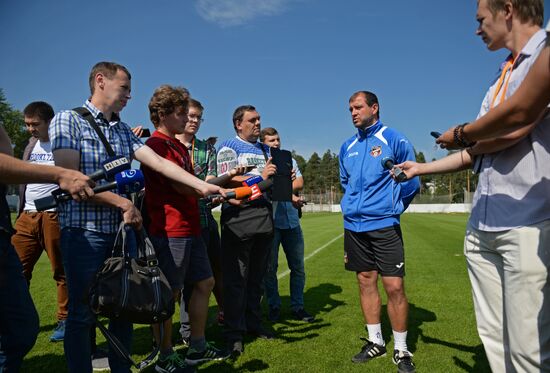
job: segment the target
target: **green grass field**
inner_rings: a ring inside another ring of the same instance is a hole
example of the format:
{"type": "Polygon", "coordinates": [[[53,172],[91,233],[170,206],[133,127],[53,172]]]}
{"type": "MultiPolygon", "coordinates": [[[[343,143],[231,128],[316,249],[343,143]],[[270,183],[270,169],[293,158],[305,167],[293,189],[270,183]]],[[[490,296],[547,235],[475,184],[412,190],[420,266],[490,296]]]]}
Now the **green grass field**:
{"type": "MultiPolygon", "coordinates": [[[[283,320],[271,326],[278,337],[271,341],[245,339],[245,352],[238,360],[202,365],[198,371],[211,372],[363,372],[396,372],[390,354],[365,364],[353,364],[350,359],[362,346],[359,336],[366,336],[358,299],[358,290],[354,274],[343,270],[343,256],[342,219],[340,214],[306,214],[301,221],[306,243],[306,272],[307,278],[305,294],[306,310],[316,315],[316,322],[307,325],[290,318],[288,275],[280,280],[280,291],[283,298],[283,320]]],[[[401,219],[406,249],[406,286],[410,307],[408,343],[419,372],[490,372],[483,348],[476,332],[469,282],[462,250],[462,242],[467,216],[462,214],[407,214],[401,219]]],[[[62,343],[50,343],[49,337],[55,325],[55,286],[45,254],[38,263],[33,276],[31,291],[41,318],[41,329],[36,345],[26,358],[23,367],[23,372],[66,372],[62,343]]],[[[149,328],[136,324],[134,338],[134,358],[144,357],[151,346],[149,328]]],[[[211,324],[207,330],[207,338],[221,344],[219,327],[214,323],[216,308],[212,300],[210,311],[211,324]]],[[[383,306],[383,330],[389,349],[393,349],[390,326],[383,306]]],[[[279,274],[287,270],[285,258],[280,257],[279,274]]]]}

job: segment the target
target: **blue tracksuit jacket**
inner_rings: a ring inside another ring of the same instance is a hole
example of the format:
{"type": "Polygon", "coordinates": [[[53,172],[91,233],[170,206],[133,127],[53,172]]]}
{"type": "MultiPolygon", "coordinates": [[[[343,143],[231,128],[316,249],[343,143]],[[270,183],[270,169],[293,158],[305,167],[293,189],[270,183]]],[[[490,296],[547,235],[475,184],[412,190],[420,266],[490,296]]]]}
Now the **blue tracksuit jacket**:
{"type": "Polygon", "coordinates": [[[379,122],[364,130],[358,129],[358,133],[346,141],[342,146],[339,153],[340,181],[344,191],[344,195],[341,201],[341,207],[344,218],[344,228],[356,232],[367,232],[399,224],[400,217],[419,190],[420,184],[418,176],[402,183],[398,183],[391,178],[389,171],[383,167],[381,160],[390,156],[396,164],[409,160],[415,160],[413,147],[403,135],[379,122]]]}

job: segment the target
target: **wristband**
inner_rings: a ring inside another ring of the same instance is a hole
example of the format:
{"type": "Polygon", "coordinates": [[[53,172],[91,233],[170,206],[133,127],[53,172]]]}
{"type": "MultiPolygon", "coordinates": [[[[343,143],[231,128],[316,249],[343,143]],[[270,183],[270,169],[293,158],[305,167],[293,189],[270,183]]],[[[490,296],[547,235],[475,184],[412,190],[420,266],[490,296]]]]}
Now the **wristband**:
{"type": "Polygon", "coordinates": [[[457,145],[462,148],[468,148],[473,146],[477,143],[475,141],[470,143],[464,134],[464,127],[470,123],[466,123],[459,125],[454,128],[453,133],[454,140],[457,145]]]}

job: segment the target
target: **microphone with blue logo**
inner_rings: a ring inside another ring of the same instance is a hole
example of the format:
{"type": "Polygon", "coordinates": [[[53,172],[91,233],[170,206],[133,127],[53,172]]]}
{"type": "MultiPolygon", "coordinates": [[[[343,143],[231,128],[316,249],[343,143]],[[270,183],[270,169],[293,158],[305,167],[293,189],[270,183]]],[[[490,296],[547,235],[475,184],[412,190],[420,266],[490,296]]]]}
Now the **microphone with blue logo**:
{"type": "MultiPolygon", "coordinates": [[[[132,169],[124,171],[118,173],[112,177],[115,180],[96,187],[93,190],[95,194],[111,190],[115,190],[120,194],[128,194],[140,191],[144,186],[144,177],[141,171],[136,169],[132,169]]],[[[35,204],[37,211],[44,211],[55,207],[60,203],[72,200],[72,196],[61,189],[54,190],[51,196],[46,197],[35,200],[35,204]]]]}
{"type": "Polygon", "coordinates": [[[402,182],[407,180],[407,177],[405,173],[399,168],[395,166],[395,161],[393,158],[389,157],[384,157],[381,161],[382,166],[386,169],[388,170],[392,170],[396,181],[398,182],[402,182]]]}

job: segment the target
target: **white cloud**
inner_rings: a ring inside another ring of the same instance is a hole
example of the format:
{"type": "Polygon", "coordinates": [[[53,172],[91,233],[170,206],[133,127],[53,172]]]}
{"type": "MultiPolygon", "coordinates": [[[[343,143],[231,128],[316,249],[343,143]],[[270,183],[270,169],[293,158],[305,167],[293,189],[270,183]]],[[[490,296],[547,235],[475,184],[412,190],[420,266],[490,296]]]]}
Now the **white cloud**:
{"type": "Polygon", "coordinates": [[[250,20],[259,16],[271,16],[280,14],[286,9],[288,4],[294,0],[197,0],[196,9],[201,17],[210,22],[216,23],[223,27],[240,25],[250,20]]]}

